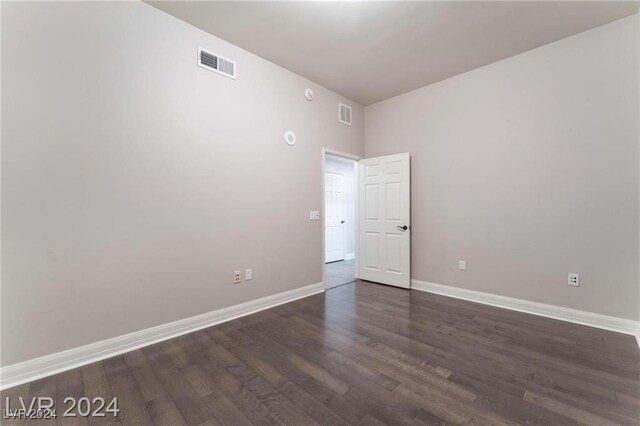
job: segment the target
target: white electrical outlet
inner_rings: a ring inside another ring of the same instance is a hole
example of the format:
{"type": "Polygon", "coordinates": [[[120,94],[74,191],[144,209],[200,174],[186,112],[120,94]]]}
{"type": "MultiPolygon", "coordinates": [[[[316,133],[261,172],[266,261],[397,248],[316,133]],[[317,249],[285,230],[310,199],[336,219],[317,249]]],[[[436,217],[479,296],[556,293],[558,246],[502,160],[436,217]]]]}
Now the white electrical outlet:
{"type": "Polygon", "coordinates": [[[458,267],[459,270],[466,270],[466,261],[464,260],[459,260],[458,267]]]}
{"type": "Polygon", "coordinates": [[[246,269],[245,272],[245,280],[248,281],[252,279],[252,269],[246,269]]]}
{"type": "Polygon", "coordinates": [[[568,276],[568,285],[571,286],[578,287],[580,286],[579,279],[579,274],[573,273],[569,273],[568,276]]]}
{"type": "Polygon", "coordinates": [[[239,270],[235,270],[237,271],[234,271],[233,279],[233,283],[236,284],[241,282],[241,271],[239,270]]]}

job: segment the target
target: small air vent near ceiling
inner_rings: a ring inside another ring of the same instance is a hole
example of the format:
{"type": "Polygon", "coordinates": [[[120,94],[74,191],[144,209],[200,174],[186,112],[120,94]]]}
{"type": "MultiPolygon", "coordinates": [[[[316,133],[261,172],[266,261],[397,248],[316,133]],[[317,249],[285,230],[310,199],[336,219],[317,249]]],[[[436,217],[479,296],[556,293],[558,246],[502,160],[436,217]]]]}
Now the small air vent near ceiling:
{"type": "Polygon", "coordinates": [[[339,122],[346,124],[351,125],[351,116],[352,108],[348,106],[341,103],[339,103],[339,122]]]}
{"type": "Polygon", "coordinates": [[[198,65],[204,68],[234,79],[236,78],[236,66],[235,62],[227,59],[198,47],[198,65]]]}

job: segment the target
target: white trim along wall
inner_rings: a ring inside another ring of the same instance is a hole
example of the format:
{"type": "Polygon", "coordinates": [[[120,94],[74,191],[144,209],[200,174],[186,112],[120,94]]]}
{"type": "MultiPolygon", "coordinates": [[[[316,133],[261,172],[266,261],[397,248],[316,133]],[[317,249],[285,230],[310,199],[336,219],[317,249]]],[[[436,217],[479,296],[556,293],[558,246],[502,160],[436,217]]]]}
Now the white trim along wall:
{"type": "MultiPolygon", "coordinates": [[[[5,389],[105,359],[143,347],[257,312],[312,295],[324,292],[324,283],[321,282],[259,299],[117,337],[97,342],[8,366],[0,369],[0,389],[5,389]]],[[[412,279],[412,289],[475,302],[506,309],[598,328],[635,336],[640,347],[640,321],[636,321],[582,311],[470,290],[412,279]]]]}
{"type": "Polygon", "coordinates": [[[5,389],[105,359],[143,347],[231,320],[315,294],[324,292],[324,283],[320,282],[229,307],[124,335],[26,361],[0,368],[0,389],[5,389]]]}
{"type": "Polygon", "coordinates": [[[636,321],[622,318],[572,309],[564,307],[519,299],[444,285],[412,279],[412,289],[442,295],[511,310],[574,323],[635,336],[640,347],[640,321],[636,321]]]}

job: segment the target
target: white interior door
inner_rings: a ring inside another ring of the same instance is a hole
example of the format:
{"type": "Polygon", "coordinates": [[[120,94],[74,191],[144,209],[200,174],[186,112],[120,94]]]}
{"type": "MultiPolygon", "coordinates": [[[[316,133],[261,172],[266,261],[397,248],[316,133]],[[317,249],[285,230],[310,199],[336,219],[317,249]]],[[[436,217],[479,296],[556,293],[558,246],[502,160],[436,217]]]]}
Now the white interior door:
{"type": "Polygon", "coordinates": [[[358,231],[359,252],[358,257],[358,278],[410,289],[410,157],[408,153],[404,153],[360,160],[358,187],[359,194],[358,231]]]}
{"type": "Polygon", "coordinates": [[[343,173],[325,172],[325,262],[331,262],[345,259],[345,208],[344,203],[345,177],[343,173]]]}

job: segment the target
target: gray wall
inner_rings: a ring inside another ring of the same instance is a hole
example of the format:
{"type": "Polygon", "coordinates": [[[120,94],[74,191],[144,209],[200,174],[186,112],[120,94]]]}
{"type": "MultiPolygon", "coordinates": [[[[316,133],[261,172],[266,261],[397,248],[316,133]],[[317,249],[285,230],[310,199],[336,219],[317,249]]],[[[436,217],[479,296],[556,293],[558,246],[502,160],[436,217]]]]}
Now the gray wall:
{"type": "Polygon", "coordinates": [[[315,84],[142,3],[15,3],[3,3],[2,22],[2,366],[322,281],[322,223],[309,221],[309,210],[321,210],[321,146],[360,155],[363,150],[363,108],[315,84]],[[198,44],[237,61],[239,79],[235,81],[195,66],[198,44]],[[352,127],[337,122],[338,101],[354,106],[352,127]],[[253,281],[231,285],[233,269],[253,268],[253,281]],[[299,137],[296,147],[286,146],[281,135],[289,128],[299,137]],[[317,99],[308,103],[302,94],[307,86],[315,90],[317,99]]]}
{"type": "Polygon", "coordinates": [[[365,152],[367,157],[409,151],[412,156],[412,276],[416,279],[631,319],[639,318],[639,241],[638,18],[633,16],[365,108],[365,152]],[[574,288],[567,285],[567,272],[581,273],[581,288],[574,288]],[[467,260],[467,271],[457,270],[457,259],[467,260]]]}

